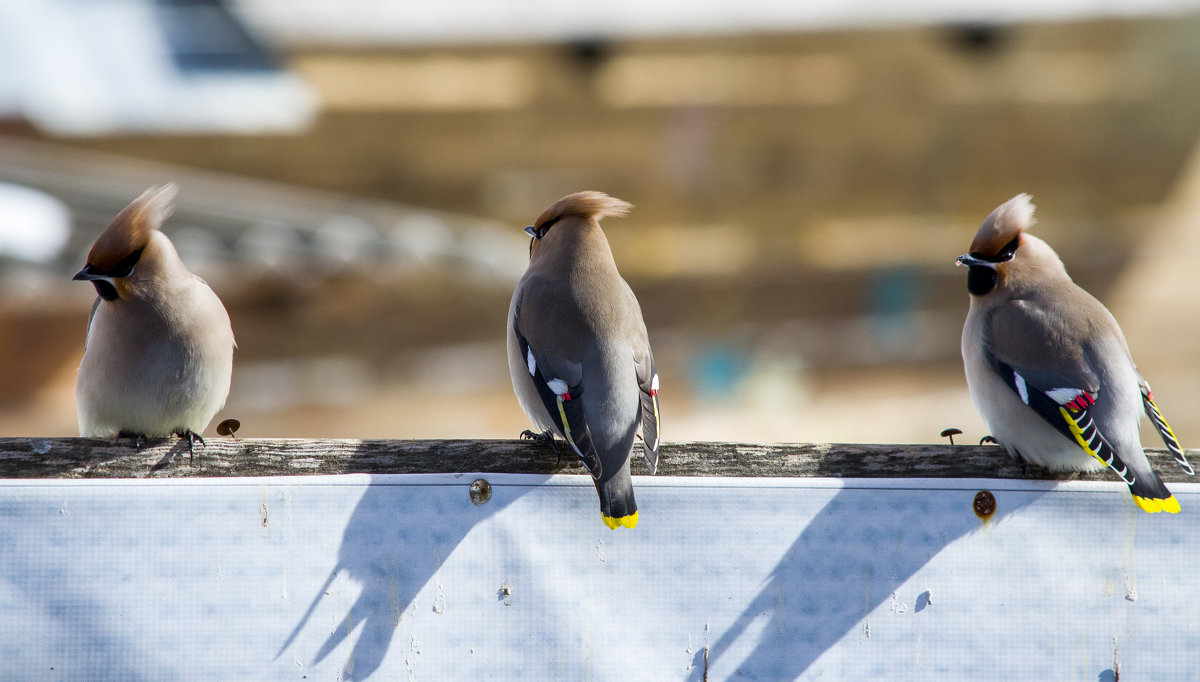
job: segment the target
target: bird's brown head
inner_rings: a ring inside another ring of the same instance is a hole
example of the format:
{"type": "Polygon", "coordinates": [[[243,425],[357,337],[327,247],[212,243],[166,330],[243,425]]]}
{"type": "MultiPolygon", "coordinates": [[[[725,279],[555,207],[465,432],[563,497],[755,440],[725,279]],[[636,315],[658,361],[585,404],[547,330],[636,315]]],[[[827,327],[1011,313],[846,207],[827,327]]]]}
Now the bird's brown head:
{"type": "Polygon", "coordinates": [[[597,221],[601,218],[610,216],[618,217],[627,215],[631,208],[632,204],[597,191],[584,191],[565,196],[546,209],[533,224],[525,228],[525,232],[531,236],[530,253],[531,258],[542,240],[557,226],[567,224],[572,217],[591,222],[597,221]]]}
{"type": "Polygon", "coordinates": [[[129,286],[125,280],[133,275],[151,243],[153,235],[171,214],[178,189],[174,182],[162,186],[150,188],[121,211],[95,241],[89,253],[86,265],[72,278],[76,280],[91,281],[100,297],[109,301],[116,300],[129,286]]]}
{"type": "Polygon", "coordinates": [[[971,245],[969,253],[957,257],[956,264],[968,266],[968,289],[971,294],[978,296],[986,295],[1002,284],[1010,262],[1027,239],[1025,232],[1034,222],[1034,207],[1028,194],[1019,194],[996,208],[984,221],[978,230],[971,245]]]}

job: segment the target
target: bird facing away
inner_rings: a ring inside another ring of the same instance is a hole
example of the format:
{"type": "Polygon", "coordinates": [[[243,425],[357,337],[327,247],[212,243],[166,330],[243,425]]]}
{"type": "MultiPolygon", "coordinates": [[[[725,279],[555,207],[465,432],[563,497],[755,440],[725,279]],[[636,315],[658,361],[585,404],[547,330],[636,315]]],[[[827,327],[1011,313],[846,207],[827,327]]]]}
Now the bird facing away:
{"type": "Polygon", "coordinates": [[[599,496],[603,522],[610,528],[637,526],[638,517],[630,472],[630,457],[639,424],[642,432],[643,453],[652,474],[656,469],[659,440],[658,378],[640,307],[631,289],[620,276],[598,219],[628,214],[631,204],[591,190],[565,196],[541,214],[525,231],[531,236],[529,267],[516,286],[508,314],[507,346],[511,378],[520,406],[533,423],[547,435],[557,434],[568,442],[591,474],[599,496]]]}
{"type": "Polygon", "coordinates": [[[116,216],[92,246],[86,264],[72,279],[92,282],[98,294],[89,318],[84,355],[78,372],[76,394],[80,436],[106,439],[119,436],[165,437],[174,434],[188,439],[189,448],[225,402],[229,391],[235,342],[229,318],[223,304],[204,281],[186,269],[170,240],[159,229],[172,210],[177,188],[173,183],[147,190],[116,216]]]}
{"type": "Polygon", "coordinates": [[[1137,370],[1118,322],[1102,304],[1072,281],[1055,251],[1042,240],[1026,232],[1032,226],[1034,207],[1023,193],[997,207],[980,226],[968,253],[955,261],[968,267],[970,306],[961,338],[965,372],[972,401],[995,439],[1012,455],[1054,471],[1096,471],[1107,465],[1129,486],[1135,504],[1147,512],[1179,512],[1178,503],[1152,468],[1140,444],[1140,413],[1144,410],[1180,466],[1193,475],[1180,444],[1155,404],[1149,385],[1137,370]]]}

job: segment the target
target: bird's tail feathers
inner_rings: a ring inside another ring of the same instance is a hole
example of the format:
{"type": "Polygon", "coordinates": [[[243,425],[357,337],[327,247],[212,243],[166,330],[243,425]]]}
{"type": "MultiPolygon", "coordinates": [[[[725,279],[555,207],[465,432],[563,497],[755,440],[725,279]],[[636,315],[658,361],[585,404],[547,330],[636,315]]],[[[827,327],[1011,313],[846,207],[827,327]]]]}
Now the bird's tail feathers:
{"type": "Polygon", "coordinates": [[[1176,514],[1180,509],[1178,502],[1143,457],[1141,466],[1134,461],[1133,466],[1119,455],[1098,430],[1088,408],[1079,406],[1076,402],[1058,408],[1071,435],[1082,449],[1102,463],[1119,476],[1129,487],[1135,503],[1143,510],[1152,513],[1163,511],[1176,514]]]}
{"type": "Polygon", "coordinates": [[[631,480],[626,469],[624,475],[617,475],[603,482],[597,481],[596,486],[600,502],[603,522],[608,528],[615,529],[619,527],[634,528],[638,522],[638,512],[631,480]]]}
{"type": "Polygon", "coordinates": [[[608,528],[613,529],[620,527],[633,528],[637,526],[639,513],[635,510],[632,514],[618,517],[614,517],[602,514],[602,519],[604,523],[608,528]]]}
{"type": "Polygon", "coordinates": [[[1164,511],[1170,513],[1177,513],[1181,510],[1179,503],[1162,481],[1153,471],[1148,471],[1146,475],[1139,475],[1129,486],[1131,494],[1136,505],[1143,510],[1150,513],[1164,511]]]}

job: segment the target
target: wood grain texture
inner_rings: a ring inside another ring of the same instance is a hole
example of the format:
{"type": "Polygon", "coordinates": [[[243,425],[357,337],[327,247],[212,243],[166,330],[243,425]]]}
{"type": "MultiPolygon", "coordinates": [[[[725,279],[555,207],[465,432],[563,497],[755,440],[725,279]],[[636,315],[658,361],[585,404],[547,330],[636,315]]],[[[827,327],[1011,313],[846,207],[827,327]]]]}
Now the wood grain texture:
{"type": "MultiPolygon", "coordinates": [[[[209,438],[204,445],[196,443],[194,459],[189,457],[186,441],[155,439],[136,447],[132,440],[109,441],[77,438],[44,438],[0,437],[0,479],[274,476],[361,473],[371,474],[480,472],[485,473],[587,474],[565,443],[549,444],[518,440],[339,440],[209,438]]],[[[678,476],[925,478],[1010,478],[1108,480],[1114,477],[1106,471],[1095,474],[1054,474],[1033,466],[1024,469],[997,446],[922,444],[918,445],[815,443],[748,444],[723,442],[684,442],[662,444],[658,474],[678,476]]],[[[1150,450],[1150,458],[1165,482],[1192,481],[1164,450],[1150,450]]],[[[640,455],[634,458],[634,474],[647,473],[640,455]]],[[[1187,451],[1194,461],[1200,460],[1200,450],[1187,451]]]]}

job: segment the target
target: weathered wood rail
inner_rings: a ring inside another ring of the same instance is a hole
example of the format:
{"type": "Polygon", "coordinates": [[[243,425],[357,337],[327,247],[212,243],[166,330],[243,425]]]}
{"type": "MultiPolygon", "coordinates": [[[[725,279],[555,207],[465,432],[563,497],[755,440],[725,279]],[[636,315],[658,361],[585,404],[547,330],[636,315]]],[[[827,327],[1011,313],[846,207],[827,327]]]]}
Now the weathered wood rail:
{"type": "MultiPolygon", "coordinates": [[[[156,438],[137,447],[132,440],[109,441],[77,438],[0,437],[0,478],[110,478],[193,477],[484,472],[489,473],[582,474],[586,473],[565,444],[557,443],[559,454],[549,444],[518,440],[473,440],[237,439],[213,437],[195,446],[194,457],[189,457],[186,441],[156,438]]],[[[927,478],[1010,478],[1106,480],[1114,477],[1106,472],[1082,475],[1054,474],[1033,466],[1024,469],[997,446],[918,444],[913,445],[816,443],[747,444],[727,442],[683,442],[662,444],[658,474],[678,476],[927,478]]],[[[1150,450],[1150,457],[1164,481],[1192,481],[1164,450],[1150,450]]],[[[648,472],[640,456],[634,458],[634,474],[648,472]]],[[[1188,450],[1194,461],[1200,460],[1200,451],[1188,450]]]]}

